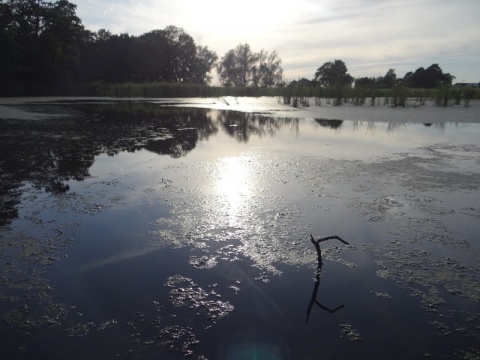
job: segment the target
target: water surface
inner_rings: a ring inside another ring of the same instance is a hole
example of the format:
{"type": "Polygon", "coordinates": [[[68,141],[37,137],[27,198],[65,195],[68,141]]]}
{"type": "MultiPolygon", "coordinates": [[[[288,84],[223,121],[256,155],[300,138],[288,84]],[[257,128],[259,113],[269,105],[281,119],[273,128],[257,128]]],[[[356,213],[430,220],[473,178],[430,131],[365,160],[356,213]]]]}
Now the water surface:
{"type": "Polygon", "coordinates": [[[1,210],[0,215],[0,308],[3,318],[0,328],[5,353],[11,358],[110,358],[223,359],[414,358],[478,358],[480,331],[479,240],[480,220],[480,125],[469,120],[478,115],[478,108],[339,108],[288,108],[271,99],[227,99],[228,105],[215,99],[167,100],[120,100],[93,99],[5,105],[10,111],[0,119],[1,210]],[[321,243],[323,266],[318,269],[318,256],[309,236],[338,235],[350,245],[333,240],[321,243]],[[17,115],[22,111],[33,115],[25,117],[17,115]]]}

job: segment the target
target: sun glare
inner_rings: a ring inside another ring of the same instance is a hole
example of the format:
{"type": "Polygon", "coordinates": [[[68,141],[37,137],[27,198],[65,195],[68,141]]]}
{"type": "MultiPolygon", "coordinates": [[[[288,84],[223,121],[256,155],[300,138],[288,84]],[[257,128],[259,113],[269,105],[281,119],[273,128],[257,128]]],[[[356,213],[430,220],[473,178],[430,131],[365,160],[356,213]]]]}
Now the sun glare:
{"type": "Polygon", "coordinates": [[[219,166],[220,173],[217,181],[215,185],[216,192],[219,197],[219,202],[218,206],[224,208],[218,209],[224,214],[228,216],[230,226],[238,226],[242,212],[248,205],[248,197],[250,193],[250,168],[246,164],[245,159],[241,157],[229,157],[227,158],[221,159],[221,163],[219,166]]]}
{"type": "Polygon", "coordinates": [[[253,33],[264,33],[271,30],[285,22],[291,15],[291,2],[281,1],[274,3],[264,1],[246,0],[239,2],[228,2],[216,0],[188,2],[187,0],[189,11],[190,23],[202,27],[202,31],[216,33],[217,36],[240,38],[253,33]]]}

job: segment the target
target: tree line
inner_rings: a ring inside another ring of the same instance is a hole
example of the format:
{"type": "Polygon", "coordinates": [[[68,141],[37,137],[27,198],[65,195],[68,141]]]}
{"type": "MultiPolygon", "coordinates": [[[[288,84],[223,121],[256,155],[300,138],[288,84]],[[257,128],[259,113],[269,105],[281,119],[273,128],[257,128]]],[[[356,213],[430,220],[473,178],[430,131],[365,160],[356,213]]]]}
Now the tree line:
{"type": "Polygon", "coordinates": [[[394,69],[389,69],[384,76],[374,77],[361,77],[355,78],[349,74],[346,64],[341,60],[333,60],[325,63],[317,69],[312,80],[302,79],[293,81],[290,85],[295,86],[311,87],[320,86],[349,86],[362,87],[375,89],[389,89],[401,85],[412,88],[421,88],[426,89],[439,87],[443,85],[450,86],[455,76],[448,73],[444,73],[438,64],[433,64],[426,68],[421,67],[413,72],[407,72],[403,78],[398,78],[394,69]]]}
{"type": "Polygon", "coordinates": [[[240,44],[234,49],[227,52],[219,63],[217,54],[206,46],[197,45],[192,37],[181,28],[169,26],[162,30],[154,30],[135,37],[126,33],[116,35],[105,29],[94,32],[85,29],[80,18],[76,14],[76,6],[66,0],[51,2],[39,0],[0,0],[0,43],[1,47],[0,64],[0,95],[28,95],[57,93],[64,94],[71,92],[75,84],[98,82],[114,83],[137,82],[176,82],[208,85],[212,79],[211,72],[215,67],[219,73],[222,86],[275,86],[282,78],[281,61],[276,52],[269,53],[263,50],[257,53],[252,52],[248,44],[240,44]]]}
{"type": "MultiPolygon", "coordinates": [[[[51,2],[40,0],[0,0],[0,96],[23,95],[65,95],[78,93],[77,84],[102,83],[116,84],[127,83],[147,83],[158,82],[208,85],[212,79],[212,70],[216,69],[221,85],[228,87],[284,87],[282,62],[276,51],[268,52],[264,50],[255,53],[247,43],[238,45],[219,59],[216,53],[207,47],[196,44],[193,38],[181,28],[169,26],[161,30],[153,30],[138,36],[132,36],[127,33],[113,34],[104,28],[96,32],[86,30],[76,13],[76,5],[66,0],[51,2]]],[[[317,69],[312,80],[302,79],[291,81],[289,86],[315,87],[320,86],[357,86],[373,88],[391,88],[400,84],[415,88],[430,88],[451,84],[454,76],[444,72],[437,64],[408,73],[402,78],[397,77],[394,69],[389,69],[385,76],[355,78],[349,74],[345,64],[341,59],[325,63],[317,69]]]]}

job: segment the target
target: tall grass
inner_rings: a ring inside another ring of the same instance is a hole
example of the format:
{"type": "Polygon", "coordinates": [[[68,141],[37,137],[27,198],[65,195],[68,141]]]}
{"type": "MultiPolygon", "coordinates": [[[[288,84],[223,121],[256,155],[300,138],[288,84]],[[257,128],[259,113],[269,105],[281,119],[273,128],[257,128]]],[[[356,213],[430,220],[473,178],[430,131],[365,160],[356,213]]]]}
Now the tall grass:
{"type": "Polygon", "coordinates": [[[427,100],[432,101],[438,106],[449,106],[458,105],[469,106],[472,100],[480,100],[480,88],[455,88],[446,86],[434,89],[415,89],[400,85],[390,89],[380,89],[364,87],[353,87],[332,86],[328,87],[288,86],[271,88],[255,87],[225,87],[180,83],[155,82],[149,83],[133,83],[111,84],[99,82],[85,85],[77,89],[77,94],[87,96],[107,96],[123,98],[133,98],[137,97],[154,98],[201,97],[222,97],[226,96],[245,97],[256,97],[265,96],[278,97],[281,102],[294,106],[310,106],[309,98],[315,98],[315,106],[320,106],[324,103],[339,106],[346,104],[360,106],[367,103],[371,106],[380,105],[380,99],[383,99],[383,104],[392,107],[423,106],[427,100]]]}
{"type": "Polygon", "coordinates": [[[89,96],[99,96],[126,97],[165,98],[188,97],[219,97],[224,96],[247,97],[272,96],[277,96],[279,91],[275,88],[235,87],[222,87],[183,83],[154,82],[150,83],[130,83],[112,84],[99,82],[86,85],[81,89],[82,95],[89,96]]]}

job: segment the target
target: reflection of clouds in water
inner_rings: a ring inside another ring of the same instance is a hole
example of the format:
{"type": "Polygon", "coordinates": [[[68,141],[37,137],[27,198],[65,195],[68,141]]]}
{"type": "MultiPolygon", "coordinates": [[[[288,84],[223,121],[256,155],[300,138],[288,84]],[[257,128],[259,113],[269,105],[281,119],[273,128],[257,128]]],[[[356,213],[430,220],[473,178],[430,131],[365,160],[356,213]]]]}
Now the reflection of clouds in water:
{"type": "Polygon", "coordinates": [[[141,249],[134,251],[130,250],[119,253],[114,254],[108,257],[97,260],[90,263],[81,267],[80,271],[89,271],[105,266],[117,263],[124,261],[131,260],[132,258],[139,257],[146,255],[152,252],[158,250],[154,248],[147,248],[145,249],[141,249]]]}

